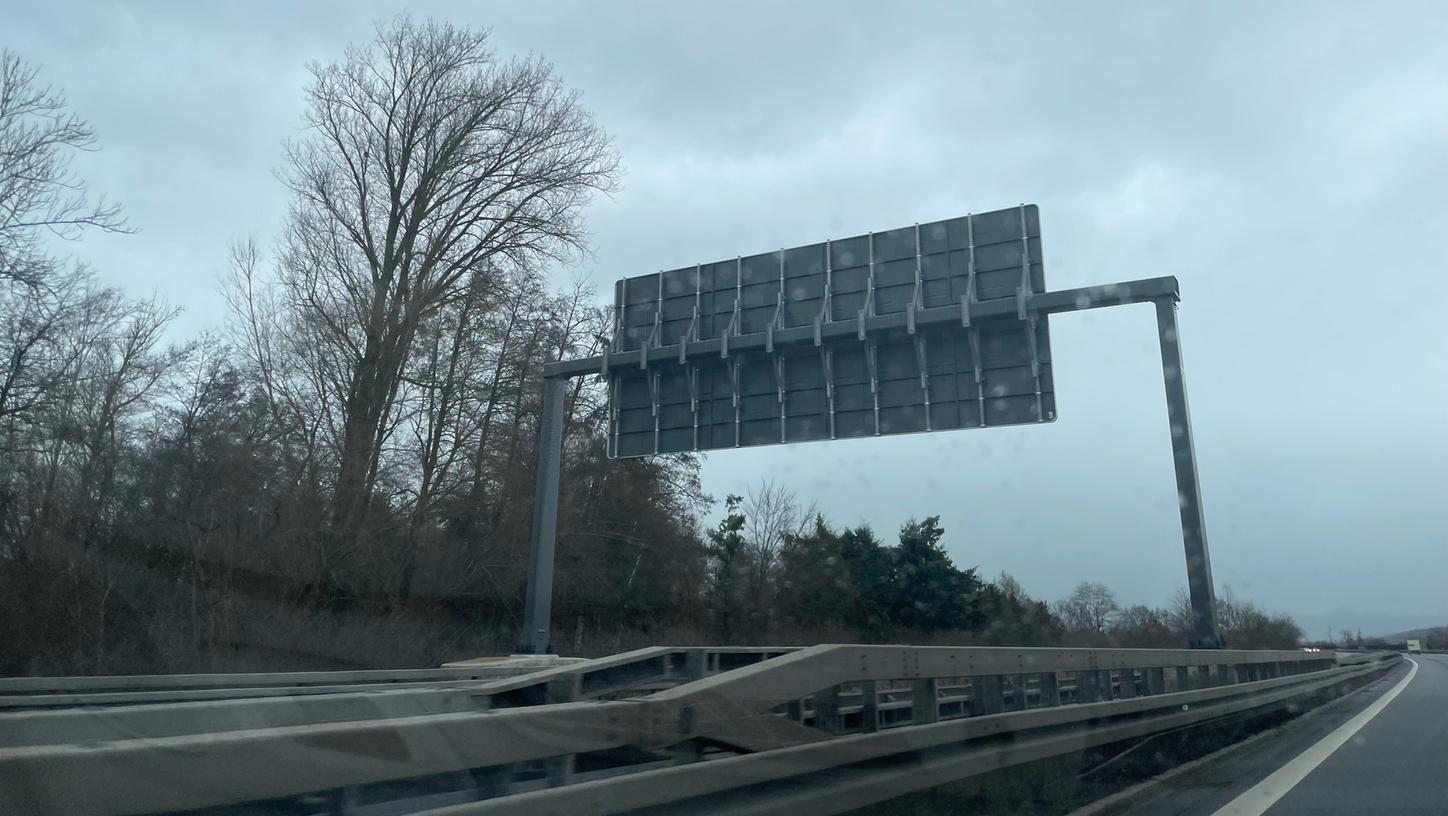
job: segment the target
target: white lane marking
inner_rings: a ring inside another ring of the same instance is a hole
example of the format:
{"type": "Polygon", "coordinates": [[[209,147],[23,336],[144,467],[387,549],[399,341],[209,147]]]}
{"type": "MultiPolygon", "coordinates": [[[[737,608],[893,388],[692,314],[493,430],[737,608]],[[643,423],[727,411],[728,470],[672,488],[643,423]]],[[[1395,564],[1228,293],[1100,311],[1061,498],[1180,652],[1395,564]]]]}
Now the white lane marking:
{"type": "Polygon", "coordinates": [[[1407,658],[1413,665],[1407,676],[1381,697],[1351,719],[1317,742],[1257,784],[1215,812],[1212,816],[1260,816],[1353,736],[1399,695],[1413,679],[1418,670],[1418,662],[1407,658]]]}

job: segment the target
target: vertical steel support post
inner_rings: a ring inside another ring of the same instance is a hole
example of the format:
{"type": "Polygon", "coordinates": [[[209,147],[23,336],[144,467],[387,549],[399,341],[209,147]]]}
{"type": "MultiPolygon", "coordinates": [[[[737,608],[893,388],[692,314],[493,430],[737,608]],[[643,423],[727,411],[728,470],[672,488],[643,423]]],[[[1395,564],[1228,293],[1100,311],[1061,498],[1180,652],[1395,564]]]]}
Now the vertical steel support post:
{"type": "Polygon", "coordinates": [[[1216,603],[1207,542],[1203,509],[1186,393],[1175,298],[1165,297],[1155,300],[1155,305],[1170,430],[1187,568],[1189,591],[1193,616],[1190,648],[1222,648],[1217,626],[1216,603]]]}
{"type": "Polygon", "coordinates": [[[566,377],[545,378],[539,440],[534,510],[523,629],[518,651],[525,654],[545,654],[550,652],[551,609],[562,449],[563,407],[566,377]]]}

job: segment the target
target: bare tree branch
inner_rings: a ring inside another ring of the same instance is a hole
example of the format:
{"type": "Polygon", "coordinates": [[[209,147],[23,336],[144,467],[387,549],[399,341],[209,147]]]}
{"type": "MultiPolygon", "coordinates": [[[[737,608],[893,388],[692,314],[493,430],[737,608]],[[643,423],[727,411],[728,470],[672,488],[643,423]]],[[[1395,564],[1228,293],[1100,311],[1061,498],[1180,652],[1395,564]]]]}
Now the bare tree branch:
{"type": "Polygon", "coordinates": [[[9,50],[0,51],[0,277],[35,285],[55,271],[55,262],[46,254],[45,237],[73,240],[89,227],[111,232],[129,232],[118,204],[88,197],[85,185],[70,167],[76,152],[96,149],[96,134],[89,124],[67,109],[62,93],[39,82],[37,69],[9,50]]]}

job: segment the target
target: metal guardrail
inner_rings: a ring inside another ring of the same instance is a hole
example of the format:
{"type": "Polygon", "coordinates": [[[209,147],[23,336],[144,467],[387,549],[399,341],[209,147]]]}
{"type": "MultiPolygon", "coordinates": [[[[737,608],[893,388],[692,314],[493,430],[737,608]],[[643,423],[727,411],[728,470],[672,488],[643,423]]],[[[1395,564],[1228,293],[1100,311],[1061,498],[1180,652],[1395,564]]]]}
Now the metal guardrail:
{"type": "Polygon", "coordinates": [[[429,688],[452,682],[471,682],[511,677],[536,671],[537,667],[490,666],[430,669],[259,673],[0,678],[0,711],[19,709],[180,702],[332,693],[382,688],[429,688]]]}
{"type": "Polygon", "coordinates": [[[160,812],[282,800],[320,812],[409,813],[447,805],[446,813],[622,813],[656,806],[679,812],[838,812],[988,770],[1166,730],[1317,694],[1386,668],[1377,655],[1342,664],[1334,654],[1292,651],[1028,649],[826,645],[799,649],[648,649],[512,678],[432,688],[0,714],[0,812],[100,814],[160,812]]]}

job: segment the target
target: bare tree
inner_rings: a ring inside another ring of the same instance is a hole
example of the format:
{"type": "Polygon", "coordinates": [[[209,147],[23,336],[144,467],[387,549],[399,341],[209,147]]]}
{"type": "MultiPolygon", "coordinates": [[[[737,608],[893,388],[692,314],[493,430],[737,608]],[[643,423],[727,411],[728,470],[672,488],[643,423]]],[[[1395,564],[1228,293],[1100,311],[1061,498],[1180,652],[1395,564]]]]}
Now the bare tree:
{"type": "Polygon", "coordinates": [[[433,22],[417,23],[404,16],[378,26],[371,44],[350,48],[341,63],[312,66],[313,81],[307,90],[309,136],[288,146],[285,179],[294,196],[280,278],[290,298],[321,341],[348,364],[339,377],[339,449],[332,522],[332,539],[344,544],[355,537],[377,479],[381,452],[396,423],[397,395],[423,322],[469,287],[485,285],[510,269],[530,269],[545,259],[565,257],[584,246],[582,210],[593,192],[612,190],[618,161],[605,134],[542,59],[500,61],[489,48],[486,33],[433,22]]]}
{"type": "Polygon", "coordinates": [[[1012,601],[1019,603],[1024,603],[1029,599],[1018,580],[1009,573],[1002,571],[994,582],[1003,596],[1012,601]]]}
{"type": "Polygon", "coordinates": [[[1168,625],[1184,636],[1191,632],[1195,618],[1190,595],[1185,587],[1178,586],[1173,595],[1165,611],[1165,619],[1168,625]]]}
{"type": "Polygon", "coordinates": [[[779,562],[781,551],[790,539],[804,534],[816,516],[815,507],[801,508],[795,494],[773,480],[761,480],[757,485],[749,489],[743,502],[746,581],[745,590],[752,608],[762,609],[770,606],[770,585],[779,562]]]}
{"type": "Polygon", "coordinates": [[[1095,582],[1083,582],[1077,585],[1070,597],[1057,603],[1056,612],[1070,628],[1077,631],[1093,633],[1104,633],[1120,608],[1111,590],[1103,584],[1095,582]]]}
{"type": "Polygon", "coordinates": [[[127,231],[118,206],[101,199],[91,200],[82,181],[70,169],[74,153],[95,148],[95,131],[82,119],[68,111],[62,93],[39,82],[37,69],[9,50],[0,51],[0,277],[36,285],[54,270],[55,262],[46,255],[42,244],[45,234],[72,240],[88,227],[111,231],[127,231]]]}

